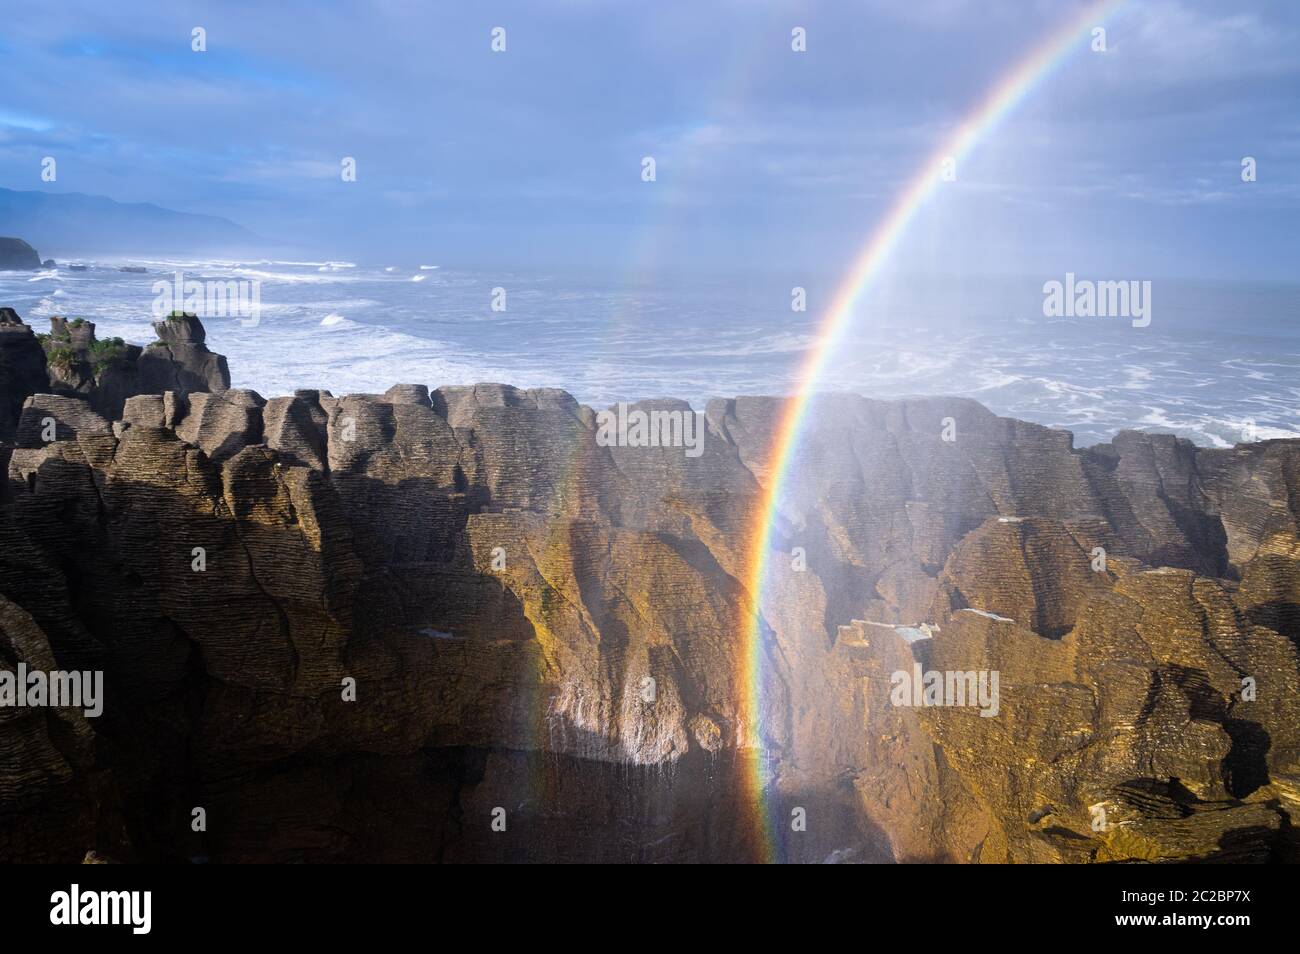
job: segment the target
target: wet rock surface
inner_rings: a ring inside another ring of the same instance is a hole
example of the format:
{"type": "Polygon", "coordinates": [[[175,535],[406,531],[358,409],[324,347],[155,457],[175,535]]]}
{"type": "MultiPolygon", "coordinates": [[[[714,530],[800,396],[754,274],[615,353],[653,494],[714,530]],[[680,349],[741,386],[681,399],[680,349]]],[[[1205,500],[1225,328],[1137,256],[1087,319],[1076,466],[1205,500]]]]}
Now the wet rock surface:
{"type": "MultiPolygon", "coordinates": [[[[678,447],[601,446],[595,413],[559,390],[399,385],[380,395],[262,397],[236,389],[190,319],[164,339],[172,370],[155,374],[140,355],[137,382],[111,414],[92,390],[33,390],[29,347],[0,351],[0,407],[16,406],[0,522],[0,665],[105,671],[105,712],[0,708],[0,858],[79,861],[91,851],[117,860],[664,861],[707,860],[1053,862],[1294,859],[1300,768],[1300,441],[1274,441],[1209,451],[1169,436],[1124,432],[1108,445],[1075,450],[1067,433],[998,417],[968,399],[818,398],[784,488],[754,651],[750,650],[751,542],[772,470],[767,454],[784,402],[758,396],[710,403],[698,457],[678,447]],[[964,704],[899,704],[898,674],[955,673],[964,704]],[[761,738],[746,717],[756,672],[761,738]]],[[[645,411],[681,412],[676,402],[647,402],[645,411]]]]}

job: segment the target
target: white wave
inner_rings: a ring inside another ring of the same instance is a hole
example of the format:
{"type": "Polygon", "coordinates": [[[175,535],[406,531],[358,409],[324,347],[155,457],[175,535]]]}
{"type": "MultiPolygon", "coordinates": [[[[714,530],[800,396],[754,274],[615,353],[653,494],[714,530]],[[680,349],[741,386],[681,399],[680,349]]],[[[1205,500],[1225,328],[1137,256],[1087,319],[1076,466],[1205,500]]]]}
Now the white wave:
{"type": "Polygon", "coordinates": [[[433,270],[439,269],[441,267],[438,265],[421,265],[419,266],[422,271],[433,270]]]}
{"type": "Polygon", "coordinates": [[[1072,397],[1083,396],[1097,398],[1104,396],[1104,388],[1091,388],[1081,385],[1049,378],[1039,377],[1032,380],[1041,385],[1048,391],[1057,396],[1064,396],[1068,395],[1072,397]]]}
{"type": "Polygon", "coordinates": [[[998,371],[991,371],[979,374],[981,382],[970,390],[977,391],[996,390],[1020,383],[1025,379],[1021,375],[998,371]]]}
{"type": "Polygon", "coordinates": [[[336,313],[331,313],[321,320],[320,325],[323,327],[333,327],[345,324],[348,325],[353,325],[353,323],[348,321],[344,316],[336,313]]]}
{"type": "MultiPolygon", "coordinates": [[[[265,282],[289,284],[318,284],[339,283],[350,281],[349,277],[343,276],[281,272],[270,272],[258,269],[240,267],[229,270],[232,273],[265,282]]],[[[217,276],[194,276],[197,277],[221,277],[217,276]]]]}
{"type": "Polygon", "coordinates": [[[138,264],[173,270],[206,270],[229,269],[241,267],[246,267],[251,264],[270,264],[269,262],[247,263],[232,261],[205,259],[197,260],[166,258],[162,259],[141,259],[133,260],[138,264]]]}
{"type": "Polygon", "coordinates": [[[351,268],[356,267],[355,263],[347,262],[325,261],[267,260],[263,259],[257,261],[244,263],[234,262],[217,262],[217,264],[234,265],[256,265],[265,266],[269,265],[284,266],[314,267],[351,268]]]}
{"type": "Polygon", "coordinates": [[[1145,390],[1149,388],[1153,375],[1149,368],[1138,365],[1129,365],[1125,367],[1126,380],[1120,387],[1126,390],[1145,390]]]}
{"type": "Polygon", "coordinates": [[[1276,427],[1264,426],[1256,426],[1256,434],[1259,440],[1290,439],[1300,437],[1300,431],[1276,427]]]}
{"type": "Polygon", "coordinates": [[[1140,419],[1140,423],[1152,426],[1173,429],[1178,427],[1179,425],[1167,416],[1163,408],[1153,406],[1147,408],[1148,413],[1140,419]]]}
{"type": "Polygon", "coordinates": [[[337,395],[352,393],[381,393],[395,383],[423,383],[433,386],[508,379],[522,387],[560,386],[561,380],[554,372],[534,373],[478,359],[462,352],[455,358],[457,349],[447,343],[344,321],[322,334],[319,324],[280,326],[265,321],[254,331],[229,323],[209,326],[208,346],[227,355],[237,386],[252,388],[265,397],[288,394],[303,386],[327,386],[337,395]]]}
{"type": "MultiPolygon", "coordinates": [[[[805,351],[814,346],[817,340],[813,335],[786,333],[779,333],[765,338],[724,349],[695,351],[695,354],[703,357],[793,353],[805,351]]],[[[680,353],[680,348],[674,351],[665,353],[680,353]]]]}
{"type": "Polygon", "coordinates": [[[415,275],[410,278],[410,281],[415,282],[421,282],[425,280],[426,276],[422,275],[415,275]]]}

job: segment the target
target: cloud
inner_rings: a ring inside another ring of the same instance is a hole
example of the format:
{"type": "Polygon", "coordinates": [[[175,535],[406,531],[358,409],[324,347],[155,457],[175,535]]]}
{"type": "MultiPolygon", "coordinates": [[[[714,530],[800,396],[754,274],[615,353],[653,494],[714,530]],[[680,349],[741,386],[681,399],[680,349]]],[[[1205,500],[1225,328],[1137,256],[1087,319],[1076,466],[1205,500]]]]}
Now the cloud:
{"type": "MultiPolygon", "coordinates": [[[[60,187],[228,216],[265,235],[296,231],[354,258],[383,240],[475,242],[511,255],[543,249],[569,260],[613,259],[647,221],[666,222],[683,256],[706,263],[742,246],[784,262],[796,245],[810,257],[855,247],[881,210],[990,86],[1078,5],[1057,0],[910,0],[625,4],[591,0],[446,7],[391,0],[356,9],[301,2],[228,7],[184,0],[155,11],[130,1],[105,7],[78,0],[52,18],[39,8],[14,8],[5,27],[6,89],[0,92],[0,185],[34,189],[41,155],[60,156],[60,187]],[[487,30],[499,22],[509,29],[509,52],[492,54],[487,30]],[[810,31],[806,55],[789,50],[789,28],[796,22],[810,31]],[[656,156],[660,178],[651,186],[638,179],[640,157],[656,156]],[[342,156],[358,158],[358,182],[338,181],[342,156]],[[208,30],[209,53],[190,52],[190,29],[208,30]]],[[[1298,10],[1286,5],[1177,0],[1126,3],[1107,23],[1109,51],[1071,56],[963,161],[952,207],[988,215],[1031,246],[1063,223],[1148,206],[1151,253],[1175,231],[1168,210],[1253,209],[1261,196],[1294,210],[1300,167],[1298,10]],[[1261,181],[1244,194],[1232,168],[1243,154],[1260,157],[1261,181]]]]}

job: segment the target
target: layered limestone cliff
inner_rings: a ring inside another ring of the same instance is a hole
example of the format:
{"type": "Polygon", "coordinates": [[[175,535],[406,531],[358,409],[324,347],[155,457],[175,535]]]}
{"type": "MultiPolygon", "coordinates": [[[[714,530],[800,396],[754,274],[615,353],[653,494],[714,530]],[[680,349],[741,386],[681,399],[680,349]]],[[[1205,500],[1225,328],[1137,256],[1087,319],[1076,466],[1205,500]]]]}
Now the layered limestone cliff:
{"type": "MultiPolygon", "coordinates": [[[[782,400],[756,397],[710,403],[698,457],[678,447],[601,446],[595,412],[558,390],[400,385],[381,395],[334,396],[322,390],[264,399],[169,343],[173,364],[209,372],[150,376],[108,397],[93,383],[37,390],[26,349],[0,348],[0,410],[16,407],[0,523],[0,666],[105,672],[104,711],[0,708],[0,859],[78,860],[89,850],[120,860],[648,860],[941,861],[1294,860],[1300,781],[1300,441],[1273,441],[1209,451],[1170,436],[1124,432],[1108,445],[1076,450],[1068,433],[998,417],[970,400],[816,400],[782,499],[755,647],[750,644],[750,555],[782,400]],[[897,684],[914,672],[998,677],[996,704],[922,705],[897,684]],[[747,720],[750,672],[759,672],[760,737],[747,720]],[[757,806],[750,782],[760,746],[765,788],[757,806]]],[[[202,343],[201,325],[191,318],[182,344],[202,343]]],[[[673,414],[686,405],[657,401],[643,407],[673,414]]]]}
{"type": "Polygon", "coordinates": [[[221,392],[230,387],[230,376],[224,356],[208,351],[202,323],[193,315],[177,313],[153,324],[158,339],[142,349],[119,338],[97,340],[94,323],[81,319],[51,318],[51,333],[38,337],[45,354],[51,392],[83,397],[92,409],[112,421],[121,418],[127,398],[141,394],[161,394],[169,391],[181,398],[196,392],[221,392]]]}

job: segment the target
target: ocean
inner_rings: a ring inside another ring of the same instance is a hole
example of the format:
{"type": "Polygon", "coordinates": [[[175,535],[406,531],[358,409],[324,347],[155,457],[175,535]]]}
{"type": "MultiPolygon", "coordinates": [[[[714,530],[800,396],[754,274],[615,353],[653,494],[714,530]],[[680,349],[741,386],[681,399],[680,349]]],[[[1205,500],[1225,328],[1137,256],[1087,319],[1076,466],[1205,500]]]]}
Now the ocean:
{"type": "MultiPolygon", "coordinates": [[[[60,266],[33,273],[0,273],[0,305],[11,305],[40,332],[51,314],[94,320],[98,335],[143,344],[153,339],[154,282],[174,279],[257,281],[261,308],[256,325],[227,317],[205,318],[210,348],[228,356],[234,385],[272,396],[319,387],[340,394],[381,392],[397,382],[442,385],[491,382],[563,388],[593,407],[654,397],[680,397],[700,408],[708,398],[791,392],[836,279],[788,273],[627,275],[590,269],[508,270],[413,264],[288,261],[134,260],[144,273],[121,272],[122,261],[88,261],[85,272],[60,266]],[[793,287],[806,289],[807,311],[792,310],[793,287]]],[[[885,276],[864,300],[817,389],[857,392],[872,398],[955,394],[977,399],[997,413],[1070,430],[1078,447],[1109,440],[1120,428],[1173,432],[1204,446],[1229,446],[1242,440],[1300,436],[1300,285],[1153,280],[1151,325],[1136,328],[1128,318],[1045,318],[1043,283],[1063,276],[943,279],[885,276]]]]}

